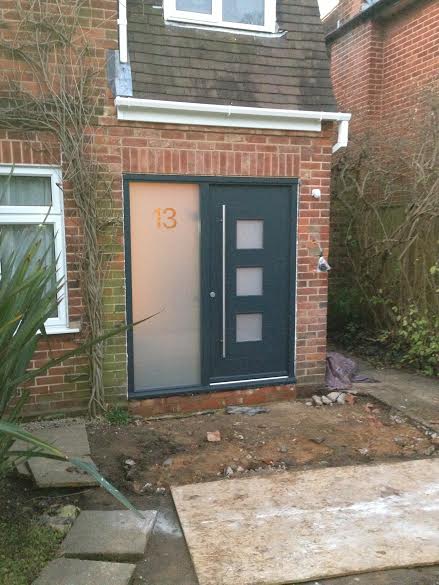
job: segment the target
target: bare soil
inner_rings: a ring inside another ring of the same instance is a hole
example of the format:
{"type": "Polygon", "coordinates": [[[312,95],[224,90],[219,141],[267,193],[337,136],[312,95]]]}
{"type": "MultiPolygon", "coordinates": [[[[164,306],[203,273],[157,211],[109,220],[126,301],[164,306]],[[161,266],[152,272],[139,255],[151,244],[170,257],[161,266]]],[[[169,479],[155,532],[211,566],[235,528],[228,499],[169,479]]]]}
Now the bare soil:
{"type": "MultiPolygon", "coordinates": [[[[159,510],[158,519],[149,544],[146,559],[137,565],[133,585],[197,585],[197,580],[172,501],[168,486],[226,478],[224,472],[230,467],[233,472],[231,478],[273,473],[279,470],[359,464],[423,457],[435,455],[434,446],[426,434],[405,420],[398,411],[393,412],[382,404],[365,398],[359,398],[354,405],[340,405],[315,408],[302,401],[266,405],[270,412],[254,416],[226,414],[219,412],[187,417],[156,420],[136,419],[127,426],[113,426],[103,421],[87,423],[93,458],[105,476],[122,490],[138,508],[159,510]],[[221,442],[207,442],[207,432],[220,431],[221,442]],[[130,466],[125,462],[131,458],[135,464],[130,466]]],[[[0,516],[7,523],[16,523],[22,515],[36,518],[49,508],[68,503],[78,504],[81,509],[114,509],[120,506],[103,489],[69,490],[37,490],[30,482],[10,477],[0,488],[0,516]]],[[[339,585],[439,585],[439,568],[411,569],[342,578],[321,583],[339,585]]]]}
{"type": "Polygon", "coordinates": [[[337,466],[431,456],[434,452],[434,448],[425,433],[382,405],[359,397],[355,404],[313,407],[301,401],[268,404],[269,412],[254,416],[229,414],[218,412],[182,418],[167,418],[159,420],[137,420],[123,428],[102,424],[89,424],[88,431],[94,459],[105,476],[124,490],[135,494],[152,492],[169,486],[214,480],[227,476],[236,477],[288,469],[294,470],[319,466],[337,466]],[[207,442],[207,432],[220,431],[221,442],[207,442]],[[126,460],[132,460],[135,464],[130,466],[126,460]]]}

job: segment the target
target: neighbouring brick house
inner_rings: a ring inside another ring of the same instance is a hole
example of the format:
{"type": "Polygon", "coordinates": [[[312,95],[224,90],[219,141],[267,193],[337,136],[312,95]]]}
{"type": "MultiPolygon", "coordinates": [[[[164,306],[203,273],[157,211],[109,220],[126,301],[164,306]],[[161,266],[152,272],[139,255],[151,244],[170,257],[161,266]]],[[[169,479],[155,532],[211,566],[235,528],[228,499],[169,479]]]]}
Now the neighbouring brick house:
{"type": "MultiPolygon", "coordinates": [[[[370,148],[376,153],[382,147],[388,152],[396,152],[395,144],[405,148],[406,156],[410,157],[417,145],[416,139],[411,140],[429,122],[425,112],[430,112],[432,95],[439,96],[439,1],[433,0],[340,0],[337,6],[323,19],[330,62],[332,82],[338,109],[352,113],[350,128],[352,154],[365,147],[370,148]],[[386,150],[386,140],[391,145],[386,150]]],[[[345,207],[333,199],[331,222],[331,263],[334,268],[330,278],[332,292],[336,298],[341,285],[341,292],[352,288],[352,261],[347,257],[346,244],[347,227],[351,218],[345,207]]],[[[397,206],[412,195],[403,189],[404,195],[394,193],[393,197],[395,218],[405,211],[397,206]]],[[[377,193],[376,198],[383,197],[383,193],[377,193]]]]}
{"type": "MultiPolygon", "coordinates": [[[[297,387],[306,389],[322,383],[325,371],[327,274],[317,270],[320,253],[328,253],[331,152],[346,145],[349,114],[338,113],[332,93],[324,36],[316,0],[163,0],[163,6],[156,0],[89,0],[80,21],[103,66],[95,82],[104,97],[104,109],[92,129],[100,159],[112,172],[113,209],[116,235],[105,286],[105,313],[108,327],[161,311],[154,319],[139,326],[124,339],[110,340],[105,351],[104,378],[109,402],[130,399],[135,412],[153,414],[296,397],[297,387]]],[[[47,133],[36,131],[22,135],[15,131],[1,130],[0,173],[8,175],[14,167],[6,205],[0,206],[0,223],[12,242],[42,218],[53,201],[48,221],[56,235],[54,247],[66,279],[58,314],[48,324],[49,339],[42,341],[32,365],[39,366],[49,355],[74,346],[81,335],[84,302],[79,281],[77,252],[82,231],[68,185],[62,188],[63,158],[56,143],[47,133]]],[[[27,413],[70,412],[86,408],[90,391],[85,358],[76,358],[51,370],[32,387],[27,413]]],[[[3,0],[0,11],[6,37],[15,26],[15,1],[3,0]]],[[[14,75],[5,56],[2,71],[14,75]]]]}
{"type": "Polygon", "coordinates": [[[388,124],[397,117],[403,123],[412,119],[421,94],[439,79],[439,3],[435,0],[340,0],[339,5],[322,21],[327,32],[326,41],[330,55],[332,83],[338,107],[353,113],[351,132],[358,132],[377,127],[384,123],[388,124]]]}

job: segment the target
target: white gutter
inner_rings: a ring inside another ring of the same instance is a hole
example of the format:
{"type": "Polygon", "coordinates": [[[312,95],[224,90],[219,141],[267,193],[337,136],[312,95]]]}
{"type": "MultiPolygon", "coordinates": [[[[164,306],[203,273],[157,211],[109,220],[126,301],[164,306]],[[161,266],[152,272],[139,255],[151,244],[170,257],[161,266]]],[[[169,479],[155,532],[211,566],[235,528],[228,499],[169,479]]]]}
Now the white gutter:
{"type": "Polygon", "coordinates": [[[321,125],[323,121],[335,121],[339,123],[338,139],[333,148],[333,152],[342,147],[347,146],[349,122],[352,114],[347,113],[250,107],[234,106],[146,99],[126,97],[116,97],[115,102],[118,120],[144,122],[170,123],[190,125],[221,126],[229,127],[286,130],[321,131],[321,125]]]}
{"type": "Polygon", "coordinates": [[[127,63],[128,59],[127,27],[127,6],[126,2],[129,0],[119,0],[119,17],[117,22],[119,29],[119,55],[121,63],[127,63]]]}

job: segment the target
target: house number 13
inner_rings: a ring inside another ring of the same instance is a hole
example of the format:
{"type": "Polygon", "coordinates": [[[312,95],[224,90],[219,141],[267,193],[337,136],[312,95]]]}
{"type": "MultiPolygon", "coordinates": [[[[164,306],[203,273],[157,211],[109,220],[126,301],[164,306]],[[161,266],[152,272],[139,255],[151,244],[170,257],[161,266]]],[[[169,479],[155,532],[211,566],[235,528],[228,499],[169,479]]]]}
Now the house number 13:
{"type": "Polygon", "coordinates": [[[164,208],[166,209],[156,208],[154,212],[156,219],[156,223],[158,230],[163,228],[168,229],[173,229],[177,226],[176,211],[174,208],[164,208]]]}

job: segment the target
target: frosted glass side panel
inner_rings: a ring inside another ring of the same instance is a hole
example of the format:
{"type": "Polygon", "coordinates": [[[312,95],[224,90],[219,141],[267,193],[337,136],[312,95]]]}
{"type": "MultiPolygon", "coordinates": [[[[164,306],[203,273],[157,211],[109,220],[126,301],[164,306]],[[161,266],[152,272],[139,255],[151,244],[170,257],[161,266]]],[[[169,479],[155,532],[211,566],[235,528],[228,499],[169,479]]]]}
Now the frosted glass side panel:
{"type": "Polygon", "coordinates": [[[236,292],[237,296],[259,296],[263,294],[263,267],[244,267],[242,268],[237,268],[236,273],[236,292]]]}
{"type": "Polygon", "coordinates": [[[134,373],[135,389],[178,387],[200,384],[200,305],[199,290],[200,286],[199,243],[199,186],[190,184],[140,183],[130,183],[131,252],[133,316],[134,322],[161,310],[156,317],[134,328],[133,332],[134,348],[134,373]]]}
{"type": "Polygon", "coordinates": [[[263,249],[263,220],[237,220],[236,225],[237,249],[263,249]]]}
{"type": "Polygon", "coordinates": [[[236,342],[243,342],[262,341],[262,314],[256,313],[254,314],[236,314],[236,342]]]}

